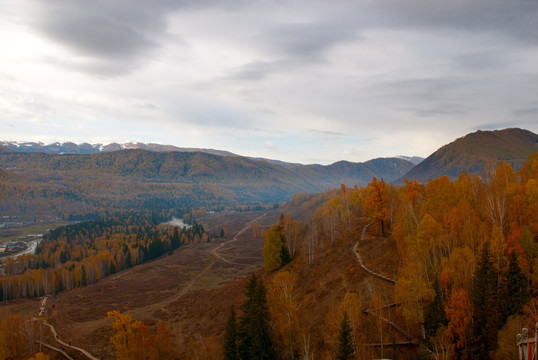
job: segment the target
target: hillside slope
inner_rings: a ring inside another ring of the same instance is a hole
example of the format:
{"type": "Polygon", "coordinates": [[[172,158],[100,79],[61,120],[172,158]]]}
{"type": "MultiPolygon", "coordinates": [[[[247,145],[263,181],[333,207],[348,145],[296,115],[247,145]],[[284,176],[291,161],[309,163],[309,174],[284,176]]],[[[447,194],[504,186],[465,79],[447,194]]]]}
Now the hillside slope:
{"type": "Polygon", "coordinates": [[[538,151],[538,135],[526,130],[515,128],[503,129],[505,130],[487,131],[479,131],[469,134],[442,147],[408,172],[403,177],[412,180],[416,179],[422,182],[445,175],[453,180],[462,172],[472,173],[482,175],[486,164],[504,161],[510,164],[515,170],[519,169],[530,154],[538,151]]]}
{"type": "MultiPolygon", "coordinates": [[[[205,346],[211,344],[221,351],[220,341],[228,314],[232,304],[237,310],[244,299],[246,276],[254,271],[263,278],[267,287],[279,273],[286,271],[296,274],[299,278],[294,291],[302,297],[307,295],[311,300],[304,303],[304,311],[310,315],[304,325],[310,332],[312,348],[320,355],[330,349],[327,336],[336,332],[331,317],[342,302],[348,292],[357,294],[362,305],[366,307],[373,296],[372,291],[379,291],[386,295],[388,301],[392,301],[392,286],[369,275],[360,268],[352,248],[365,224],[364,220],[354,217],[351,224],[340,224],[337,229],[337,239],[334,247],[321,233],[319,249],[314,264],[308,265],[302,247],[295,260],[277,272],[267,274],[263,271],[256,271],[263,266],[260,254],[264,239],[254,235],[246,221],[255,219],[260,228],[265,230],[278,221],[280,211],[299,212],[312,216],[320,202],[324,202],[332,193],[310,196],[294,204],[288,204],[283,208],[264,213],[213,214],[202,221],[204,227],[211,228],[209,222],[217,220],[218,227],[225,225],[231,232],[230,237],[218,242],[183,247],[172,254],[108,277],[95,284],[58,293],[59,302],[51,312],[50,321],[56,325],[61,338],[87,349],[96,355],[107,357],[113,356],[108,338],[112,335],[111,323],[103,318],[108,310],[117,309],[132,314],[134,318],[153,325],[162,320],[174,334],[174,345],[180,349],[181,358],[188,358],[205,346]],[[241,222],[246,225],[236,240],[231,239],[242,227],[241,222]],[[219,219],[210,220],[213,215],[219,219]]],[[[394,275],[399,264],[395,243],[389,239],[380,239],[369,233],[360,246],[367,263],[379,271],[394,275]]],[[[369,334],[364,340],[371,344],[379,341],[379,334],[371,317],[367,317],[362,320],[369,334]]],[[[393,320],[399,320],[398,314],[392,311],[391,316],[393,320]]],[[[384,334],[391,334],[391,330],[383,325],[384,334]]],[[[401,340],[398,334],[392,334],[390,339],[401,340]]]]}
{"type": "MultiPolygon", "coordinates": [[[[93,209],[96,205],[113,208],[148,207],[149,202],[153,209],[189,206],[219,206],[223,205],[271,203],[289,200],[294,193],[301,192],[319,193],[328,188],[338,187],[343,183],[349,186],[364,185],[375,176],[389,181],[399,177],[412,167],[412,163],[401,159],[377,159],[364,163],[339,162],[328,166],[317,165],[288,167],[265,161],[236,156],[222,156],[200,152],[156,152],[136,149],[105,153],[87,154],[70,154],[26,153],[10,151],[0,151],[0,168],[7,169],[22,175],[36,188],[30,192],[36,197],[53,193],[56,200],[62,203],[81,203],[93,209]],[[112,198],[116,204],[109,204],[112,198]]],[[[18,193],[28,197],[28,190],[6,191],[5,196],[18,193]]],[[[20,197],[14,196],[3,203],[16,203],[9,208],[16,208],[20,197]]],[[[35,199],[27,199],[26,203],[36,203],[35,199]]]]}

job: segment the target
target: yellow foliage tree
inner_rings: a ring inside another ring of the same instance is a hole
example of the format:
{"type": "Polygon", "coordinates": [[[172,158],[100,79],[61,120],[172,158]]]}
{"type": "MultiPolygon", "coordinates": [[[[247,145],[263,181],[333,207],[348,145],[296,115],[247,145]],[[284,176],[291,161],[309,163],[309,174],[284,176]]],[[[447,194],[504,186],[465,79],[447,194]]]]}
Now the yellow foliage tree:
{"type": "Polygon", "coordinates": [[[282,253],[284,246],[284,242],[282,236],[282,227],[279,225],[275,225],[267,230],[265,237],[265,241],[262,249],[262,253],[264,261],[264,266],[267,271],[273,271],[281,267],[283,263],[282,253]]]}
{"type": "Polygon", "coordinates": [[[40,352],[36,354],[34,354],[36,355],[28,360],[50,360],[50,357],[47,355],[41,352],[40,352]]]}
{"type": "Polygon", "coordinates": [[[34,344],[37,339],[37,335],[36,326],[32,320],[20,314],[4,316],[6,317],[0,322],[0,358],[26,358],[34,354],[34,344]]]}
{"type": "Polygon", "coordinates": [[[273,323],[273,329],[276,336],[276,341],[282,350],[283,358],[294,359],[300,352],[302,336],[306,333],[305,323],[304,308],[308,299],[305,300],[296,288],[298,278],[295,274],[285,271],[278,273],[268,287],[267,297],[268,301],[269,309],[273,323]]]}
{"type": "Polygon", "coordinates": [[[133,321],[130,314],[122,314],[117,310],[107,312],[107,319],[115,320],[112,326],[116,332],[110,339],[116,351],[118,360],[137,360],[141,359],[148,360],[163,360],[173,358],[177,355],[177,350],[171,346],[169,330],[162,324],[158,326],[155,332],[152,332],[149,327],[140,321],[133,321]]]}
{"type": "Polygon", "coordinates": [[[435,293],[428,283],[424,269],[421,265],[415,262],[407,262],[402,268],[398,279],[396,283],[395,295],[396,301],[402,303],[401,308],[402,314],[410,324],[416,328],[424,322],[424,315],[423,310],[426,304],[433,300],[435,293]]]}

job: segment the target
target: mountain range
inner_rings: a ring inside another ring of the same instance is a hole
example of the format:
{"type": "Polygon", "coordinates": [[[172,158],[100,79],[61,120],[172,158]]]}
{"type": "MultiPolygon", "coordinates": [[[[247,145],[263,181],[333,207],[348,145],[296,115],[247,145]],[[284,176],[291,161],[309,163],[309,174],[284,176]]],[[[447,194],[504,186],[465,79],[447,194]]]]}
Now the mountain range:
{"type": "Polygon", "coordinates": [[[235,156],[237,155],[227,151],[210,149],[177,147],[172,145],[165,145],[153,143],[129,142],[125,143],[95,144],[91,144],[86,142],[78,144],[71,142],[56,142],[48,144],[38,142],[0,141],[0,146],[15,151],[29,153],[38,152],[58,154],[92,154],[106,152],[111,152],[132,149],[141,149],[150,151],[163,152],[177,151],[178,152],[203,152],[217,155],[228,156],[235,156]]]}
{"type": "MultiPolygon", "coordinates": [[[[86,142],[78,144],[71,142],[56,142],[48,144],[38,142],[0,141],[0,146],[15,151],[28,153],[39,152],[55,154],[91,154],[107,152],[112,152],[133,149],[139,149],[157,152],[200,152],[223,156],[241,156],[230,151],[202,148],[193,148],[179,147],[172,145],[166,145],[154,143],[128,142],[127,143],[91,144],[86,142]]],[[[266,161],[287,167],[292,167],[302,165],[298,163],[293,163],[277,160],[258,157],[246,157],[250,159],[266,161]]],[[[395,156],[397,158],[409,161],[416,165],[421,162],[424,158],[416,156],[395,156]]]]}
{"type": "Polygon", "coordinates": [[[1,168],[23,173],[40,174],[55,172],[67,172],[71,171],[82,172],[104,173],[109,175],[126,176],[143,179],[152,179],[171,180],[183,183],[211,183],[240,184],[250,179],[262,183],[269,181],[284,183],[289,180],[299,185],[306,185],[304,190],[319,190],[344,183],[350,185],[367,183],[375,176],[390,181],[402,176],[414,166],[412,162],[399,158],[380,158],[361,163],[342,161],[329,165],[304,165],[288,163],[283,167],[277,162],[264,159],[255,159],[233,155],[221,155],[203,151],[165,151],[133,149],[86,154],[60,154],[40,152],[21,152],[0,148],[1,168]]]}
{"type": "Polygon", "coordinates": [[[405,159],[391,158],[380,158],[361,163],[341,161],[331,165],[281,165],[274,161],[256,160],[239,156],[210,154],[206,152],[153,151],[133,149],[86,154],[56,154],[40,152],[20,152],[0,147],[0,168],[4,169],[0,183],[4,190],[0,195],[0,212],[27,211],[46,211],[47,207],[61,209],[62,215],[67,216],[75,211],[82,213],[91,212],[115,211],[133,208],[143,208],[155,210],[207,206],[233,206],[239,204],[264,204],[290,200],[294,193],[303,192],[318,193],[330,188],[338,187],[343,183],[349,186],[365,186],[374,176],[391,181],[402,176],[415,165],[405,159]]]}
{"type": "Polygon", "coordinates": [[[360,163],[340,161],[330,165],[303,165],[272,160],[243,157],[225,151],[206,149],[187,149],[164,145],[133,143],[121,145],[111,144],[107,146],[69,143],[45,145],[37,143],[3,143],[6,147],[0,146],[0,206],[0,212],[45,210],[52,208],[65,214],[75,212],[112,211],[131,208],[170,209],[182,207],[217,206],[234,206],[240,204],[264,204],[289,200],[297,192],[317,193],[344,184],[348,186],[365,186],[373,177],[400,184],[404,178],[425,182],[429,179],[445,175],[454,180],[462,171],[482,175],[485,166],[503,161],[510,163],[514,169],[519,169],[530,154],[538,150],[538,135],[523,129],[506,129],[497,131],[477,131],[442,147],[423,161],[416,157],[380,158],[360,163]]]}

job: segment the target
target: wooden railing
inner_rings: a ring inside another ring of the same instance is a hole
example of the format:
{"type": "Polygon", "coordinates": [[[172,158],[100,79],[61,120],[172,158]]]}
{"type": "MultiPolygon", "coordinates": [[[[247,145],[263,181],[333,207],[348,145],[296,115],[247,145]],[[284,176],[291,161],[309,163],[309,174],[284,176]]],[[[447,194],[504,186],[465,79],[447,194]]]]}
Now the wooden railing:
{"type": "Polygon", "coordinates": [[[519,360],[538,360],[538,321],[535,326],[535,338],[528,338],[528,329],[524,328],[522,329],[521,333],[517,335],[518,357],[519,360]]]}

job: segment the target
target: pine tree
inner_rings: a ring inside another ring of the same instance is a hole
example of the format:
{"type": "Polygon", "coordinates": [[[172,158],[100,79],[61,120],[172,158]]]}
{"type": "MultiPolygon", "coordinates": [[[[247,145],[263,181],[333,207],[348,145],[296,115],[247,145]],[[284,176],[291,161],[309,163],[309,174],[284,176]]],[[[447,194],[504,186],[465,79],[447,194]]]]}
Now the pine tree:
{"type": "Polygon", "coordinates": [[[291,261],[291,257],[289,252],[287,248],[283,242],[283,244],[281,252],[281,266],[283,266],[287,264],[291,261]]]}
{"type": "Polygon", "coordinates": [[[511,315],[521,310],[524,305],[528,302],[530,295],[528,291],[529,282],[526,276],[522,273],[518,263],[517,255],[515,251],[512,251],[508,260],[508,269],[503,275],[502,283],[501,302],[501,317],[502,315],[501,323],[504,324],[507,318],[511,315]]]}
{"type": "Polygon", "coordinates": [[[497,338],[498,311],[497,296],[497,274],[489,250],[489,243],[486,242],[483,247],[476,268],[473,278],[471,293],[471,302],[473,306],[471,350],[471,358],[482,360],[490,359],[490,352],[495,349],[497,338]]]}
{"type": "Polygon", "coordinates": [[[224,350],[225,360],[239,360],[238,343],[238,332],[235,311],[234,307],[232,306],[228,320],[225,327],[224,340],[224,350]]]}
{"type": "Polygon", "coordinates": [[[439,281],[437,276],[434,281],[433,287],[435,292],[435,297],[432,302],[428,306],[425,315],[425,321],[424,319],[426,335],[428,339],[435,336],[439,327],[447,325],[447,321],[445,312],[442,301],[442,294],[439,281]]]}
{"type": "Polygon", "coordinates": [[[179,248],[180,244],[180,237],[178,229],[178,227],[175,227],[174,230],[171,240],[172,248],[175,249],[179,248]]]}
{"type": "Polygon", "coordinates": [[[336,357],[339,360],[345,360],[352,359],[354,354],[352,339],[352,331],[351,327],[349,323],[347,312],[345,312],[344,315],[343,321],[342,321],[339,333],[339,340],[336,357]]]}
{"type": "Polygon", "coordinates": [[[262,281],[257,279],[254,273],[247,284],[246,293],[247,299],[241,307],[243,314],[240,320],[239,337],[239,350],[240,358],[244,360],[249,359],[272,360],[276,358],[273,348],[272,333],[269,325],[270,321],[265,289],[262,281]]]}
{"type": "Polygon", "coordinates": [[[87,284],[87,278],[86,271],[84,266],[81,266],[81,284],[82,286],[86,286],[87,284]]]}

